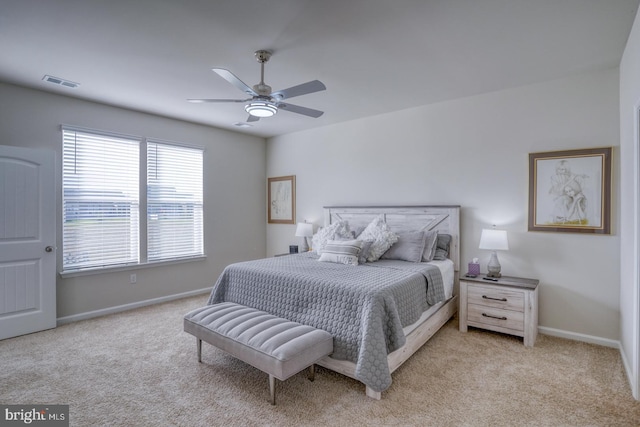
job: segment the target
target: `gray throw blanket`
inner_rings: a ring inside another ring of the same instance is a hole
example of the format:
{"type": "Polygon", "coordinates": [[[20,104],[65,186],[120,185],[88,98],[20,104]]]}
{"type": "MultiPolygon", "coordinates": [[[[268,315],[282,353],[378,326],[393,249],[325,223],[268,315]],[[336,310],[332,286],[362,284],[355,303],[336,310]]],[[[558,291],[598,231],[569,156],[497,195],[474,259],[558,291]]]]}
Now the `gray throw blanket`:
{"type": "Polygon", "coordinates": [[[412,263],[401,261],[383,260],[356,266],[318,261],[318,256],[312,253],[305,253],[237,263],[227,266],[214,286],[208,304],[226,301],[237,303],[268,312],[273,315],[328,331],[334,338],[334,349],[333,358],[347,360],[356,363],[355,377],[375,391],[383,391],[392,384],[386,355],[406,344],[403,327],[414,323],[429,306],[445,299],[442,278],[438,267],[424,263],[412,263]]]}

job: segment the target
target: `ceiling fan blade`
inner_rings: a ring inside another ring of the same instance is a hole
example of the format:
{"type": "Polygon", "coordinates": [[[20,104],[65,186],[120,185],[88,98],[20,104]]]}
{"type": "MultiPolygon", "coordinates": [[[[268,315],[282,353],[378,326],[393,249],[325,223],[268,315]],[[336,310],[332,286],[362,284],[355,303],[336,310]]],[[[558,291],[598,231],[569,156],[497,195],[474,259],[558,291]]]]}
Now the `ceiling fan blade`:
{"type": "Polygon", "coordinates": [[[242,91],[252,96],[258,96],[258,94],[249,86],[243,82],[241,80],[228,70],[221,68],[213,68],[212,71],[216,72],[220,76],[235,86],[242,91]]]}
{"type": "Polygon", "coordinates": [[[247,120],[247,122],[256,122],[260,120],[260,117],[255,116],[251,115],[250,114],[247,120]]]}
{"type": "Polygon", "coordinates": [[[187,99],[188,102],[195,103],[237,103],[246,102],[252,99],[253,98],[249,98],[250,99],[197,99],[187,99]]]}
{"type": "Polygon", "coordinates": [[[315,118],[322,116],[325,112],[300,106],[287,103],[282,103],[277,105],[277,107],[287,111],[315,118]]]}
{"type": "Polygon", "coordinates": [[[318,80],[312,81],[295,86],[285,89],[277,91],[270,95],[278,100],[282,100],[294,97],[326,90],[326,86],[318,80]]]}

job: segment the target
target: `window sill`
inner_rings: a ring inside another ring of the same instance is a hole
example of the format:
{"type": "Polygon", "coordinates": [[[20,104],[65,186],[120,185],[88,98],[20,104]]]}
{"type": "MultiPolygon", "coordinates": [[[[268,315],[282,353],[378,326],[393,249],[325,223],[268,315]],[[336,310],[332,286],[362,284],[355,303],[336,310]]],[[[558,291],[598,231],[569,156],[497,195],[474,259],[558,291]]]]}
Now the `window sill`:
{"type": "Polygon", "coordinates": [[[59,272],[59,276],[62,278],[67,278],[103,274],[123,271],[136,270],[176,264],[186,263],[206,260],[206,255],[191,257],[160,261],[109,267],[91,268],[59,272]]]}

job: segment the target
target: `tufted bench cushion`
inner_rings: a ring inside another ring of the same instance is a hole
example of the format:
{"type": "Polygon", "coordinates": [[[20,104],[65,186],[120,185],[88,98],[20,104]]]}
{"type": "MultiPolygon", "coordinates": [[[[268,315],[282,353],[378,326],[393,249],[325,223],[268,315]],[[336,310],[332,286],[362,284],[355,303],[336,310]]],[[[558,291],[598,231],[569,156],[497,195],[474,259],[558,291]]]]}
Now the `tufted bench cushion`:
{"type": "Polygon", "coordinates": [[[184,316],[184,331],[197,337],[198,351],[198,361],[201,361],[201,340],[206,342],[253,366],[269,375],[272,404],[275,404],[275,379],[284,380],[308,367],[313,368],[313,363],[333,352],[333,338],[328,332],[277,317],[262,311],[238,304],[228,302],[224,302],[195,309],[184,316]]]}

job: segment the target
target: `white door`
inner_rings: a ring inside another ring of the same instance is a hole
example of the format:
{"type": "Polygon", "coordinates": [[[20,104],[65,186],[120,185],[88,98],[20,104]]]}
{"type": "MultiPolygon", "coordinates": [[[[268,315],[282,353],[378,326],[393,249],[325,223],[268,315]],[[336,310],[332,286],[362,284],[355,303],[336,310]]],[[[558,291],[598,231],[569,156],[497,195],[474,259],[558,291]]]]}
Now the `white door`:
{"type": "Polygon", "coordinates": [[[6,146],[0,146],[0,340],[11,337],[56,327],[56,259],[55,250],[56,240],[55,189],[55,153],[51,151],[30,149],[6,146]]]}

